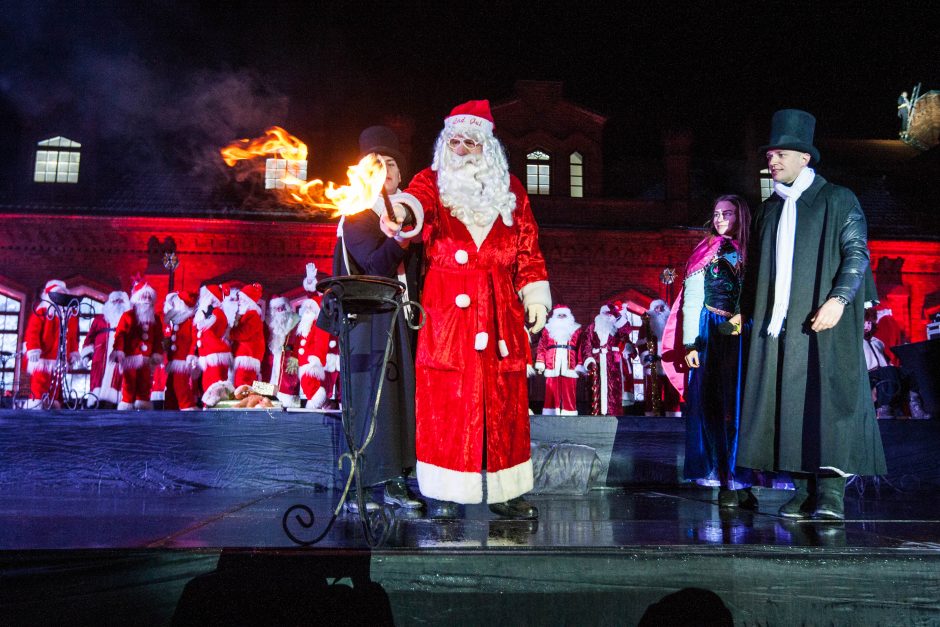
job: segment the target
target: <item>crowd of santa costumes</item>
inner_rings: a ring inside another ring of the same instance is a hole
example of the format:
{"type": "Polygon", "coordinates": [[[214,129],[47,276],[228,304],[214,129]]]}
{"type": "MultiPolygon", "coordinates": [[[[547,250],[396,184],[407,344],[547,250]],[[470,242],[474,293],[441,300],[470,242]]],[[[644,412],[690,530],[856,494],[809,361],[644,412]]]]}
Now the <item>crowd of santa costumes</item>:
{"type": "MultiPolygon", "coordinates": [[[[294,306],[287,297],[274,295],[265,301],[261,283],[204,284],[199,291],[171,291],[158,306],[156,290],[144,279],[136,279],[130,292],[113,291],[90,325],[80,347],[78,316],[70,316],[67,331],[67,370],[89,369],[89,386],[82,403],[88,407],[146,410],[156,407],[184,411],[219,406],[226,400],[228,406],[336,409],[340,403],[338,341],[316,325],[322,295],[316,291],[316,266],[308,263],[303,296],[294,306]],[[259,391],[258,381],[269,384],[259,391]]],[[[69,292],[61,280],[49,280],[39,303],[30,315],[24,340],[24,357],[31,384],[25,408],[61,407],[63,384],[56,381],[61,336],[59,310],[49,304],[49,294],[69,292]]]]}
{"type": "MultiPolygon", "coordinates": [[[[136,280],[130,292],[114,291],[94,318],[79,348],[77,318],[70,319],[68,334],[69,369],[90,369],[87,406],[142,410],[156,407],[185,411],[217,406],[221,401],[244,400],[248,389],[257,381],[271,384],[278,405],[289,408],[336,409],[340,401],[338,340],[316,326],[321,296],[316,290],[316,266],[308,263],[304,298],[294,302],[277,294],[264,301],[261,283],[204,284],[198,292],[176,291],[168,293],[158,308],[156,291],[144,280],[136,280]]],[[[577,382],[582,378],[590,390],[588,413],[596,415],[620,415],[633,401],[633,362],[638,356],[644,366],[648,397],[650,377],[657,377],[657,389],[667,414],[678,410],[678,395],[661,371],[659,342],[650,342],[648,335],[660,340],[670,309],[663,300],[653,300],[647,309],[648,324],[636,324],[643,312],[616,301],[604,304],[587,327],[576,322],[568,305],[556,304],[543,331],[534,340],[532,375],[544,377],[546,391],[542,414],[577,415],[577,382]]],[[[24,349],[31,378],[29,407],[39,407],[44,394],[48,394],[58,351],[59,322],[42,300],[28,323],[24,349]]],[[[64,282],[51,279],[43,293],[67,292],[64,282]]]]}

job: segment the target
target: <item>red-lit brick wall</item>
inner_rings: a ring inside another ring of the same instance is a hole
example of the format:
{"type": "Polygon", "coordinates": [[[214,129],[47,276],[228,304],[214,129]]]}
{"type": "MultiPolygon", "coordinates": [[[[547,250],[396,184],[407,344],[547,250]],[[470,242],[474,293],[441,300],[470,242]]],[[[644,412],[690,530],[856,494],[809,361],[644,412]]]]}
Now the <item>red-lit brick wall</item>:
{"type": "MultiPolygon", "coordinates": [[[[71,288],[82,282],[103,293],[116,289],[128,289],[131,275],[143,272],[162,295],[166,292],[168,276],[160,264],[162,246],[172,237],[181,263],[175,274],[175,288],[196,290],[203,281],[233,279],[264,284],[265,296],[299,289],[307,261],[315,261],[322,277],[331,271],[335,229],[334,225],[175,218],[0,215],[4,228],[0,234],[0,275],[10,288],[24,292],[31,300],[49,278],[64,278],[71,288]]],[[[586,325],[607,300],[630,300],[644,306],[655,297],[671,301],[680,286],[685,261],[703,232],[692,230],[609,231],[590,229],[543,228],[539,237],[546,260],[554,299],[568,304],[579,321],[586,325]],[[659,282],[663,268],[674,267],[679,275],[671,289],[659,282]]],[[[925,309],[940,303],[940,242],[872,241],[870,247],[883,308],[890,308],[905,340],[925,340],[925,309]]]]}

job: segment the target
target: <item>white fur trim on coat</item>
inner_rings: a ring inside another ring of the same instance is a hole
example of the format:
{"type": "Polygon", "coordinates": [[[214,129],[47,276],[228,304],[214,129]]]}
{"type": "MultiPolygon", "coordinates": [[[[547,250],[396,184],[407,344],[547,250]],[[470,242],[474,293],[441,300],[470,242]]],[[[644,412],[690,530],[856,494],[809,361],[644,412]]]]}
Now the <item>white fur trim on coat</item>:
{"type": "Polygon", "coordinates": [[[475,337],[474,346],[475,350],[480,351],[484,350],[488,344],[488,332],[478,332],[475,337]]]}
{"type": "MultiPolygon", "coordinates": [[[[389,199],[393,204],[402,204],[407,206],[413,213],[416,223],[414,228],[404,232],[400,233],[400,237],[407,239],[417,236],[423,229],[424,217],[423,207],[419,200],[411,194],[406,192],[397,192],[390,195],[389,199]]],[[[383,212],[384,210],[384,199],[383,202],[383,212]]]]}
{"type": "Polygon", "coordinates": [[[204,372],[209,367],[217,366],[221,365],[230,366],[233,360],[231,353],[227,353],[219,352],[199,357],[199,366],[204,372]]]}
{"type": "Polygon", "coordinates": [[[531,458],[513,467],[493,472],[486,472],[487,494],[487,503],[501,503],[517,497],[532,490],[534,483],[534,476],[531,458]]]}
{"type": "Polygon", "coordinates": [[[56,366],[57,360],[53,359],[41,359],[35,362],[28,362],[27,371],[30,375],[36,372],[43,372],[50,373],[54,372],[56,366]]]}
{"type": "Polygon", "coordinates": [[[112,388],[103,388],[95,388],[95,389],[92,393],[98,398],[98,402],[108,402],[117,405],[120,401],[120,391],[112,388]]]}
{"type": "Polygon", "coordinates": [[[311,376],[321,381],[324,380],[326,371],[319,358],[314,356],[309,363],[300,366],[299,371],[300,376],[311,376]]]}
{"type": "Polygon", "coordinates": [[[231,398],[234,394],[234,387],[232,383],[226,380],[222,380],[214,383],[206,389],[202,397],[202,401],[207,408],[214,407],[220,400],[231,398]]]}
{"type": "Polygon", "coordinates": [[[188,374],[191,372],[191,368],[186,360],[176,359],[170,361],[166,368],[167,373],[182,374],[188,374]]]}
{"type": "Polygon", "coordinates": [[[261,361],[256,358],[248,356],[239,356],[235,358],[234,363],[236,369],[247,370],[252,370],[260,374],[261,368],[261,361]]]}
{"type": "Polygon", "coordinates": [[[444,468],[427,463],[419,461],[416,464],[416,474],[421,494],[426,497],[465,504],[474,504],[482,502],[482,474],[478,472],[464,472],[444,468]]]}
{"type": "Polygon", "coordinates": [[[153,410],[153,403],[150,401],[141,400],[137,400],[134,404],[134,408],[138,410],[153,410]]]}
{"type": "Polygon", "coordinates": [[[293,395],[282,392],[278,392],[276,395],[278,400],[280,401],[283,407],[288,407],[293,408],[300,407],[300,400],[298,395],[293,395]]]}
{"type": "Polygon", "coordinates": [[[134,405],[132,403],[128,403],[123,401],[120,401],[117,405],[117,410],[120,411],[125,411],[134,409],[134,405]]]}
{"type": "Polygon", "coordinates": [[[124,371],[133,370],[138,370],[142,368],[149,359],[143,355],[131,355],[126,357],[120,362],[124,371]]]}
{"type": "Polygon", "coordinates": [[[315,393],[312,398],[307,401],[307,406],[316,409],[324,409],[328,402],[325,388],[320,387],[315,393]]]}
{"type": "Polygon", "coordinates": [[[498,348],[500,356],[504,357],[504,358],[509,356],[509,351],[507,343],[502,338],[498,342],[498,348]]]}
{"type": "Polygon", "coordinates": [[[520,289],[519,294],[525,308],[533,304],[540,304],[545,306],[546,310],[550,312],[552,308],[552,300],[548,281],[535,281],[524,286],[520,289]]]}

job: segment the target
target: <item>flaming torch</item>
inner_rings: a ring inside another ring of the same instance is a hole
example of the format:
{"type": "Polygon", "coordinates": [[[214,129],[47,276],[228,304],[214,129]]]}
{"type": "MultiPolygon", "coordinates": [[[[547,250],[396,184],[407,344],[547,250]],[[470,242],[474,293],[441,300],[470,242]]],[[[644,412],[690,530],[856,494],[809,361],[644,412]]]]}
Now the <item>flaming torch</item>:
{"type": "Polygon", "coordinates": [[[311,210],[331,212],[331,217],[354,214],[373,206],[383,189],[386,177],[385,163],[374,155],[367,155],[347,169],[348,185],[338,186],[332,182],[316,179],[305,181],[308,150],[306,144],[282,128],[275,126],[268,129],[261,138],[236,140],[220,150],[222,158],[229,167],[233,167],[239,162],[264,157],[266,161],[266,178],[275,175],[276,183],[265,187],[275,191],[283,202],[301,206],[311,210]]]}

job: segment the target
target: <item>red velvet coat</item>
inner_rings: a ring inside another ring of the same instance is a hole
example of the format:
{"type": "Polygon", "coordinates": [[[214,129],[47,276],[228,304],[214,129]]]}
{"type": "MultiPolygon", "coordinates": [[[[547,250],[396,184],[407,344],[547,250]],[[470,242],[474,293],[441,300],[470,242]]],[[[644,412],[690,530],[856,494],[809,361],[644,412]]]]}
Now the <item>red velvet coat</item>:
{"type": "Polygon", "coordinates": [[[178,323],[167,323],[164,327],[164,345],[166,350],[167,366],[167,372],[185,374],[190,373],[190,369],[187,363],[187,358],[191,351],[193,343],[193,318],[191,317],[178,323]]]}
{"type": "Polygon", "coordinates": [[[151,323],[144,325],[138,323],[135,310],[132,309],[123,313],[118,323],[115,333],[114,350],[121,351],[124,355],[122,366],[123,371],[139,369],[149,363],[150,358],[154,355],[163,355],[163,349],[162,342],[163,338],[162,327],[159,317],[154,314],[154,319],[151,323]]]}
{"type": "Polygon", "coordinates": [[[255,369],[259,374],[261,370],[261,361],[264,357],[265,351],[265,325],[258,310],[249,309],[239,316],[237,324],[231,329],[230,333],[236,368],[255,369]]]}
{"type": "Polygon", "coordinates": [[[420,330],[416,358],[416,433],[417,473],[421,492],[428,497],[464,503],[481,503],[485,421],[486,427],[487,502],[502,502],[529,491],[533,483],[530,443],[526,366],[531,362],[529,337],[525,327],[525,315],[519,292],[531,284],[548,281],[544,261],[538,244],[537,229],[525,189],[516,177],[511,177],[511,189],[517,200],[511,227],[498,217],[478,249],[466,226],[451,215],[438,199],[437,174],[428,168],[417,175],[407,190],[421,202],[425,216],[423,231],[427,269],[421,302],[427,313],[427,324],[420,330]]]}
{"type": "MultiPolygon", "coordinates": [[[[38,351],[39,362],[29,362],[27,367],[29,374],[38,370],[51,373],[54,369],[58,354],[59,344],[60,322],[58,316],[52,315],[51,320],[46,314],[51,313],[51,309],[45,309],[40,313],[32,312],[28,321],[24,339],[25,349],[28,357],[31,352],[38,351]]],[[[78,317],[74,316],[69,319],[67,334],[67,353],[70,359],[78,352],[78,317]]]]}
{"type": "Polygon", "coordinates": [[[595,330],[595,325],[593,321],[587,328],[581,346],[581,358],[586,368],[590,364],[596,364],[597,368],[596,375],[599,379],[601,402],[600,415],[618,415],[622,413],[623,393],[622,353],[629,337],[632,327],[626,325],[614,331],[605,342],[601,341],[595,330]]]}
{"type": "Polygon", "coordinates": [[[540,362],[545,366],[544,377],[553,377],[562,376],[576,379],[578,375],[575,369],[580,362],[579,351],[583,328],[579,327],[573,332],[571,337],[565,344],[561,344],[550,336],[547,329],[542,331],[536,352],[536,365],[540,362]]]}
{"type": "Polygon", "coordinates": [[[89,389],[99,400],[117,404],[120,400],[122,381],[121,371],[117,364],[113,363],[109,358],[114,348],[113,344],[116,328],[111,328],[103,314],[98,314],[94,318],[83,343],[82,352],[83,358],[91,357],[90,380],[89,389]]]}
{"type": "Polygon", "coordinates": [[[194,338],[190,353],[199,357],[200,368],[205,371],[208,366],[231,365],[232,361],[231,347],[228,337],[228,321],[220,306],[213,310],[212,315],[202,321],[201,328],[199,323],[194,320],[193,328],[194,338]]]}

